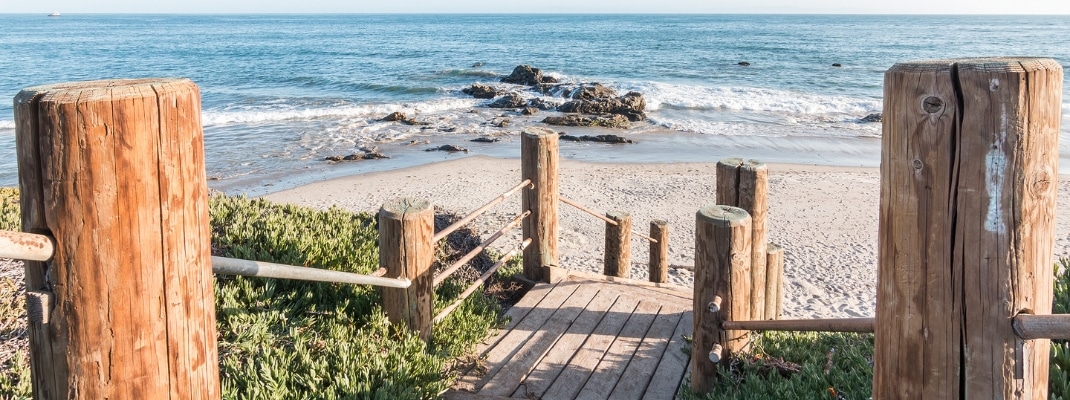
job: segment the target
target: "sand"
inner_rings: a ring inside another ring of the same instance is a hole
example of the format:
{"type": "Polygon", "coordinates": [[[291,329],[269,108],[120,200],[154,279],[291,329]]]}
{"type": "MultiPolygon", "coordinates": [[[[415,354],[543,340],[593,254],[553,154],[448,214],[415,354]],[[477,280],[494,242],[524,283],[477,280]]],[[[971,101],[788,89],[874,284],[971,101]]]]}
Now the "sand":
{"type": "MultiPolygon", "coordinates": [[[[771,164],[768,223],[769,240],[785,248],[785,295],[784,318],[825,318],[874,316],[875,304],[879,193],[879,169],[771,164]]],[[[695,212],[701,207],[714,204],[715,163],[617,164],[564,161],[560,167],[561,195],[599,212],[622,211],[632,215],[635,230],[647,233],[651,219],[666,219],[670,225],[670,263],[675,266],[693,266],[695,212]]],[[[324,208],[336,206],[355,211],[376,212],[382,203],[396,197],[428,198],[440,211],[464,215],[520,182],[520,160],[475,156],[392,171],[361,174],[307,185],[263,196],[268,200],[324,208]]],[[[605,223],[562,203],[559,242],[561,267],[601,273],[605,223]]],[[[473,227],[486,238],[520,212],[520,196],[514,196],[475,221],[473,227]]],[[[647,242],[632,236],[633,279],[647,279],[647,242]]],[[[1070,214],[1058,213],[1055,255],[1070,255],[1070,214]]],[[[686,268],[671,268],[670,278],[674,284],[691,287],[693,274],[686,268]]],[[[1070,179],[1060,178],[1058,208],[1064,210],[1070,203],[1070,179]]],[[[518,229],[491,246],[500,249],[511,249],[521,241],[518,229]]]]}

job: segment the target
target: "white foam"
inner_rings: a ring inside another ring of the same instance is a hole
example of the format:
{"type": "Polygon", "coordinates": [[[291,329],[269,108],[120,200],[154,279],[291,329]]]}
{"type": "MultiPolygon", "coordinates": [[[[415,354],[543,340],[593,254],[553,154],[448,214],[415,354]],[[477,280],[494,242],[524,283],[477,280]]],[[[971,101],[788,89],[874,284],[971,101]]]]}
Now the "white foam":
{"type": "Polygon", "coordinates": [[[357,105],[348,105],[321,107],[312,107],[302,108],[290,106],[253,107],[234,110],[205,110],[202,116],[202,123],[207,126],[234,124],[245,124],[284,121],[299,120],[308,120],[330,118],[344,119],[353,118],[381,118],[393,112],[398,111],[409,115],[435,113],[446,111],[474,107],[482,100],[457,98],[445,98],[425,102],[407,103],[396,103],[357,105]]]}
{"type": "Polygon", "coordinates": [[[15,128],[15,121],[13,120],[0,120],[0,130],[14,130],[15,128]]]}
{"type": "Polygon", "coordinates": [[[651,82],[638,82],[613,85],[620,91],[636,90],[644,94],[648,112],[666,108],[701,110],[750,111],[801,114],[862,114],[881,112],[882,101],[877,99],[842,96],[833,96],[774,89],[743,87],[712,87],[651,82]]]}

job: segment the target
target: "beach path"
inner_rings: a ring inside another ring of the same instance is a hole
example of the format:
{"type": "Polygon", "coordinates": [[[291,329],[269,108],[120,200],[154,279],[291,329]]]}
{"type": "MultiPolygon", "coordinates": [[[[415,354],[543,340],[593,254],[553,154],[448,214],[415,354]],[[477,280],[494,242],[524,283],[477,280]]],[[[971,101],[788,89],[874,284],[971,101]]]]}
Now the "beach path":
{"type": "Polygon", "coordinates": [[[692,334],[692,295],[690,290],[629,280],[609,280],[603,277],[574,271],[559,270],[564,276],[555,283],[539,283],[505,314],[510,322],[477,348],[480,361],[457,381],[453,389],[444,396],[448,399],[539,398],[570,399],[674,399],[690,362],[684,337],[692,334]]]}

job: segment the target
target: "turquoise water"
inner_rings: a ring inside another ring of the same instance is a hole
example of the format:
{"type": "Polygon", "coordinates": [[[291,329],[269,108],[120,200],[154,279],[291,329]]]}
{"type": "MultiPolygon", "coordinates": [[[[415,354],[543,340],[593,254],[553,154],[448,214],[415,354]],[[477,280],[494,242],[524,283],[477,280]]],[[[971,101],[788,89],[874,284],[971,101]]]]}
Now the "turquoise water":
{"type": "MultiPolygon", "coordinates": [[[[1022,16],[606,15],[201,15],[64,15],[56,19],[38,15],[0,15],[0,95],[11,100],[21,88],[46,83],[92,79],[173,76],[192,78],[202,88],[208,174],[219,187],[229,182],[264,182],[302,174],[314,179],[367,168],[389,168],[448,158],[400,145],[413,140],[463,144],[472,136],[492,134],[508,138],[501,145],[473,146],[473,154],[511,155],[517,130],[543,118],[507,114],[511,124],[503,130],[487,122],[504,114],[459,91],[475,82],[494,83],[518,64],[531,64],[566,82],[599,81],[622,92],[637,90],[646,96],[649,119],[626,133],[646,145],[623,149],[575,148],[565,154],[574,158],[615,161],[715,160],[723,154],[695,150],[722,145],[775,160],[848,165],[877,165],[879,124],[860,123],[859,119],[881,109],[883,72],[896,62],[938,58],[1013,55],[1052,57],[1065,65],[1070,61],[1070,16],[1022,16]],[[396,157],[375,167],[334,166],[323,163],[323,156],[349,153],[359,146],[377,146],[396,157]],[[403,111],[431,125],[417,127],[377,121],[392,111],[403,111]]],[[[0,102],[0,186],[16,184],[11,101],[0,102]]],[[[1064,119],[1064,140],[1070,120],[1064,119]]]]}

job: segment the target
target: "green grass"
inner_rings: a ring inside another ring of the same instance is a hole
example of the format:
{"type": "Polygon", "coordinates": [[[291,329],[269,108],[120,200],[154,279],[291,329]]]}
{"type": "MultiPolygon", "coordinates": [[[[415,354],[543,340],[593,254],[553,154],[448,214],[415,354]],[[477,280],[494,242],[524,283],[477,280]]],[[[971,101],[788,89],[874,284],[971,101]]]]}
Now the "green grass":
{"type": "MultiPolygon", "coordinates": [[[[495,299],[476,293],[433,329],[431,343],[423,343],[414,333],[390,326],[381,308],[378,290],[368,286],[217,276],[215,285],[219,356],[222,391],[224,399],[432,399],[452,383],[455,357],[463,356],[499,322],[500,307],[495,299]]],[[[362,273],[378,269],[376,218],[366,213],[353,213],[335,208],[323,211],[253,199],[217,195],[210,198],[213,252],[219,255],[362,273]]],[[[28,349],[23,348],[1,361],[0,398],[29,398],[28,349]]],[[[0,189],[0,228],[18,230],[17,190],[0,189]]],[[[452,277],[436,290],[436,311],[453,302],[468,283],[452,277]]],[[[22,303],[0,304],[4,324],[25,317],[9,315],[23,310],[22,303]]],[[[6,295],[18,290],[0,286],[5,298],[23,299],[21,294],[6,295]]]]}
{"type": "MultiPolygon", "coordinates": [[[[1062,340],[1052,340],[1051,359],[1049,381],[1049,400],[1070,400],[1070,341],[1062,340]]],[[[1070,259],[1061,259],[1055,269],[1054,296],[1052,314],[1070,314],[1070,259]]]]}

